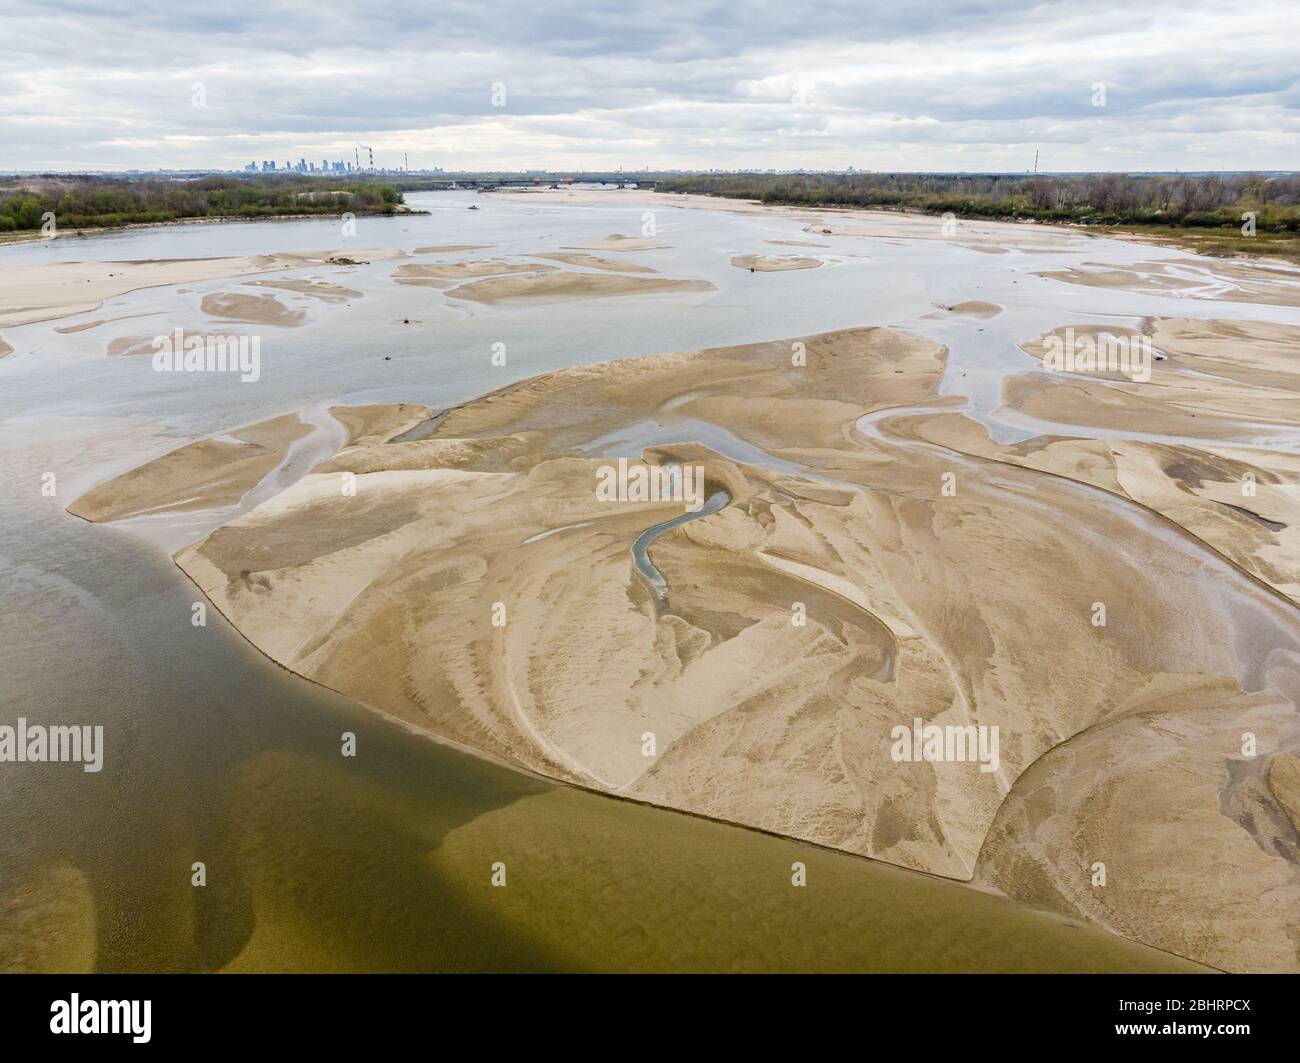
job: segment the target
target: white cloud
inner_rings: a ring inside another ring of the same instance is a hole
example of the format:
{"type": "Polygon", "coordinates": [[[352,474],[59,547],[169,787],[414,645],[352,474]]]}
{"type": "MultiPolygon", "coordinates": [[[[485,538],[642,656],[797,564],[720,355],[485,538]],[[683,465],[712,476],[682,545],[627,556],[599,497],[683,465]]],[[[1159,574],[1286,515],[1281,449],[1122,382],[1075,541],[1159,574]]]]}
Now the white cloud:
{"type": "Polygon", "coordinates": [[[167,0],[10,0],[0,61],[0,169],[69,168],[235,167],[255,158],[350,157],[355,141],[375,145],[381,164],[408,152],[413,166],[842,167],[885,169],[1024,169],[1041,146],[1044,169],[1282,169],[1300,159],[1300,74],[1294,59],[1293,0],[1057,3],[870,3],[830,0],[812,6],[754,0],[746,5],[664,2],[636,7],[598,3],[446,0],[432,9],[386,0],[317,3],[235,0],[198,13],[167,0]],[[507,87],[507,107],[493,108],[490,87],[499,80],[507,87]],[[195,81],[205,85],[206,107],[190,103],[195,81]],[[1106,107],[1091,104],[1096,82],[1106,83],[1106,107]]]}

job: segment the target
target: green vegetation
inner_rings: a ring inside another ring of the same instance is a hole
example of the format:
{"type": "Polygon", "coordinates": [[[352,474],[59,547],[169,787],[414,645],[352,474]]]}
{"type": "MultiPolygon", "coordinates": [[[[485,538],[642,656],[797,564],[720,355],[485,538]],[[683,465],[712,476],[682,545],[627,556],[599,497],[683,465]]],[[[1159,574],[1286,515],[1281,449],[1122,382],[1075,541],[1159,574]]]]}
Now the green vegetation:
{"type": "Polygon", "coordinates": [[[1121,238],[1130,234],[1159,243],[1181,247],[1207,256],[1220,257],[1256,256],[1277,258],[1300,264],[1300,232],[1292,230],[1275,231],[1259,229],[1254,236],[1244,236],[1238,227],[1215,228],[1160,226],[1129,226],[1113,228],[1109,233],[1121,238]]]}
{"type": "Polygon", "coordinates": [[[1084,175],[1076,176],[868,174],[739,174],[668,177],[659,182],[658,190],[754,199],[767,203],[814,207],[894,209],[961,216],[1122,227],[1152,236],[1216,254],[1274,254],[1300,261],[1300,177],[1253,175],[1084,175]],[[1243,214],[1255,212],[1256,236],[1242,236],[1243,214]]]}
{"type": "Polygon", "coordinates": [[[403,201],[402,192],[386,184],[339,179],[235,177],[219,176],[189,179],[44,176],[11,179],[0,184],[0,233],[40,229],[44,214],[52,211],[60,230],[216,217],[246,218],[339,213],[349,210],[358,214],[392,214],[403,201]]]}

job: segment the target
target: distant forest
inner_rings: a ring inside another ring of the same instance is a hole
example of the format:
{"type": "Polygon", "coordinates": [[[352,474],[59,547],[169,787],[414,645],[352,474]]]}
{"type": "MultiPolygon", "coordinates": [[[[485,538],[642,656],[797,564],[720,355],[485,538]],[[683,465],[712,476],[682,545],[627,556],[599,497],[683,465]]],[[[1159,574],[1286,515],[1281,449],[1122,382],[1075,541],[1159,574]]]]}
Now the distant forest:
{"type": "Polygon", "coordinates": [[[1084,175],[1076,176],[870,174],[755,174],[676,176],[659,181],[658,191],[706,194],[802,206],[902,209],[961,216],[1110,225],[1143,225],[1240,229],[1243,212],[1254,211],[1259,232],[1292,233],[1300,232],[1300,177],[1252,175],[1084,175]]]}
{"type": "Polygon", "coordinates": [[[347,211],[363,214],[393,213],[403,200],[400,190],[382,183],[312,178],[207,177],[198,179],[45,176],[10,179],[0,185],[0,232],[40,229],[44,214],[52,211],[59,229],[114,226],[213,217],[249,218],[312,214],[336,214],[347,211]]]}

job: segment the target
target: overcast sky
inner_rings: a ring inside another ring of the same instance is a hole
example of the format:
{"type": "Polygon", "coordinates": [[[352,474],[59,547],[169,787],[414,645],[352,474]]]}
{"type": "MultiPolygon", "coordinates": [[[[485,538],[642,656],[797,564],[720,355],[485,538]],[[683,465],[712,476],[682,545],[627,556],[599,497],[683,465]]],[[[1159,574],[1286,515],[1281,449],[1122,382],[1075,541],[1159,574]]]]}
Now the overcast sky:
{"type": "Polygon", "coordinates": [[[801,0],[679,3],[669,0],[443,2],[228,0],[201,6],[183,0],[6,0],[0,12],[0,169],[235,168],[255,159],[352,159],[356,142],[373,145],[378,165],[453,168],[857,168],[880,170],[1027,170],[1039,148],[1041,170],[1300,169],[1300,9],[1296,0],[1092,0],[1066,3],[801,0]]]}

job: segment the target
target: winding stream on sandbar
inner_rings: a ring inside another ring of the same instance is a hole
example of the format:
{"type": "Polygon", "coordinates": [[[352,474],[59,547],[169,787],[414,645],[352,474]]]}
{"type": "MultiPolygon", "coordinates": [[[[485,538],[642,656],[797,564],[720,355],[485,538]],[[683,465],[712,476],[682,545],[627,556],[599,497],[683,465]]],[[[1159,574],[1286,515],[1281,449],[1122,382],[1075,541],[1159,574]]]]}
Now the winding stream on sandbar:
{"type": "Polygon", "coordinates": [[[634,540],[631,550],[635,566],[661,604],[667,605],[668,587],[666,579],[649,557],[649,547],[664,534],[693,520],[700,519],[718,512],[730,502],[731,496],[723,489],[710,494],[700,509],[685,513],[646,529],[634,540]]]}

